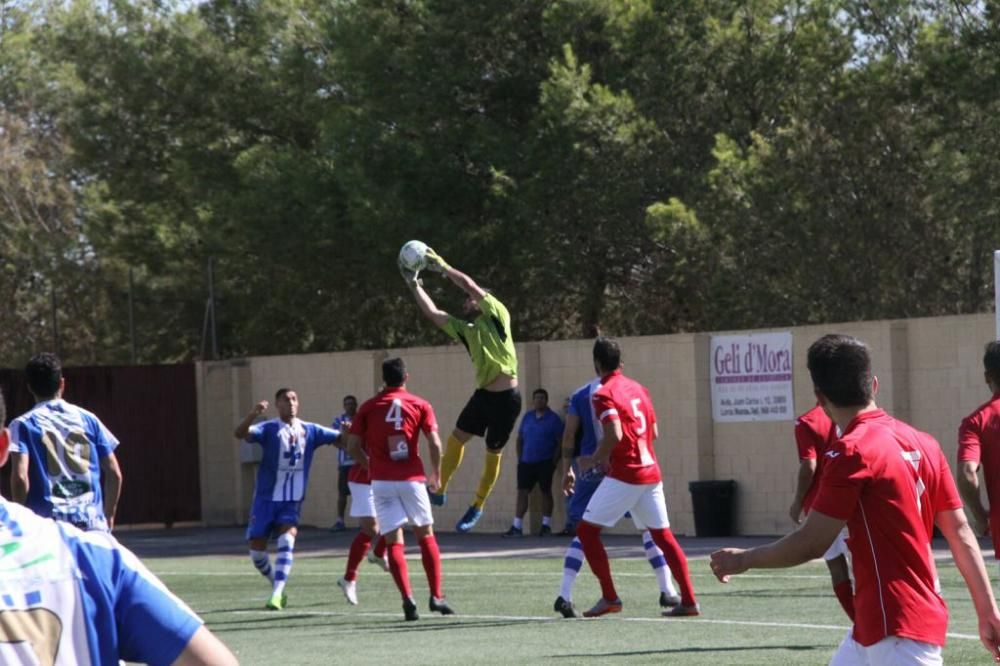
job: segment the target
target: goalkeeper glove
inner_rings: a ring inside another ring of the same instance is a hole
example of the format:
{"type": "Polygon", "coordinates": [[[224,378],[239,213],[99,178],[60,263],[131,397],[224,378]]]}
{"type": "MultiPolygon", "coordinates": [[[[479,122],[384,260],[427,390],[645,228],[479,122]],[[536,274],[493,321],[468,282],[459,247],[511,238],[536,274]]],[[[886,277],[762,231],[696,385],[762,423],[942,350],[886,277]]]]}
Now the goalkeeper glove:
{"type": "Polygon", "coordinates": [[[439,272],[444,272],[452,267],[438,254],[432,249],[428,247],[425,253],[425,257],[427,261],[427,268],[439,272]]]}
{"type": "Polygon", "coordinates": [[[401,275],[408,286],[414,288],[422,284],[422,282],[418,277],[419,271],[415,271],[408,268],[400,262],[397,262],[398,267],[401,275]]]}

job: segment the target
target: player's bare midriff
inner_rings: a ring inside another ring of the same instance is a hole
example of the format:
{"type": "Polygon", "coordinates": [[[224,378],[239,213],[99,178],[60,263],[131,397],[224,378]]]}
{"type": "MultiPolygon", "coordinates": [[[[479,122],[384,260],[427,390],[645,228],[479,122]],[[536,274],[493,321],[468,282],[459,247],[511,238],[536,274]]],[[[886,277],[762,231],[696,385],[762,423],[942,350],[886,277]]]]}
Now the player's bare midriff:
{"type": "Polygon", "coordinates": [[[500,392],[515,388],[518,386],[517,379],[501,373],[496,379],[482,388],[487,391],[494,392],[500,392]]]}

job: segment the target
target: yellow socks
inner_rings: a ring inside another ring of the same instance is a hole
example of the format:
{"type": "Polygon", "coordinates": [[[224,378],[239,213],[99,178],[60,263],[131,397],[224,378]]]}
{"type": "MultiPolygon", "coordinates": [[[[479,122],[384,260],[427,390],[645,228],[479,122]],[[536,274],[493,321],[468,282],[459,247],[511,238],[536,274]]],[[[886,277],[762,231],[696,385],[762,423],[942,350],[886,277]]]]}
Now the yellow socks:
{"type": "Polygon", "coordinates": [[[448,439],[442,460],[441,483],[440,493],[446,492],[450,479],[460,465],[464,454],[464,444],[461,442],[452,434],[448,439]]]}
{"type": "Polygon", "coordinates": [[[485,460],[485,465],[476,494],[476,499],[472,505],[478,509],[482,509],[485,502],[492,490],[499,476],[502,456],[502,451],[491,451],[487,450],[485,460]]]}

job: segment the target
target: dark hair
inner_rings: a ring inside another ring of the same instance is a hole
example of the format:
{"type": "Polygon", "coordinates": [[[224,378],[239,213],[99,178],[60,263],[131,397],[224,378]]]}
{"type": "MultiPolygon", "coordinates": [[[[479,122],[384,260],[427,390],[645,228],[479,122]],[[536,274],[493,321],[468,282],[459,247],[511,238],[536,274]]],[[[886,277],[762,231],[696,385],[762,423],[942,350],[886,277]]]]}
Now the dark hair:
{"type": "Polygon", "coordinates": [[[62,368],[60,359],[53,353],[40,353],[29,360],[25,370],[27,382],[31,393],[38,399],[51,398],[57,394],[62,376],[62,368]]]}
{"type": "Polygon", "coordinates": [[[547,402],[549,398],[549,395],[546,389],[542,388],[537,388],[533,393],[532,395],[533,397],[540,394],[544,396],[546,401],[547,402]]]}
{"type": "Polygon", "coordinates": [[[600,336],[595,341],[593,348],[593,358],[600,369],[605,372],[609,372],[619,369],[621,362],[621,348],[617,341],[611,338],[600,336]]]}
{"type": "Polygon", "coordinates": [[[995,340],[988,343],[985,347],[985,351],[983,361],[985,372],[994,383],[1000,385],[1000,340],[995,340]]]}
{"type": "Polygon", "coordinates": [[[382,365],[382,377],[387,387],[398,387],[404,384],[406,377],[406,366],[404,361],[398,357],[386,359],[382,365]]]}
{"type": "Polygon", "coordinates": [[[342,403],[345,403],[350,400],[357,404],[358,400],[357,400],[356,396],[352,395],[348,394],[350,395],[347,395],[343,398],[342,403]]]}
{"type": "Polygon", "coordinates": [[[821,393],[837,407],[859,407],[868,405],[873,397],[871,363],[870,353],[866,344],[853,336],[830,334],[820,338],[809,347],[807,357],[807,364],[815,389],[821,393]]]}
{"type": "Polygon", "coordinates": [[[290,392],[294,392],[294,388],[284,387],[278,389],[275,394],[275,402],[290,392]]]}

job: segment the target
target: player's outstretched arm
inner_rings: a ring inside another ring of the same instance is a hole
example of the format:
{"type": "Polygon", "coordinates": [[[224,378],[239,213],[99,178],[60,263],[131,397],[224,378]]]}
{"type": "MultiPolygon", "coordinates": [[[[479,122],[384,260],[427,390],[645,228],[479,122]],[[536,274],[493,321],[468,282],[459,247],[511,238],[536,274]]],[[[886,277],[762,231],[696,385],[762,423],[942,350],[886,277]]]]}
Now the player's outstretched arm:
{"type": "Polygon", "coordinates": [[[426,255],[429,268],[440,272],[447,276],[452,282],[466,293],[471,298],[477,302],[486,296],[486,291],[479,286],[473,279],[466,274],[452,267],[439,255],[433,249],[428,248],[426,255]]]}
{"type": "Polygon", "coordinates": [[[123,475],[115,453],[111,453],[99,459],[102,472],[102,479],[104,486],[104,504],[103,508],[109,529],[113,529],[115,520],[117,507],[121,494],[123,475]]]}
{"type": "Polygon", "coordinates": [[[954,509],[937,513],[935,517],[936,524],[948,542],[956,565],[963,577],[970,592],[979,622],[980,637],[984,645],[996,661],[1000,661],[1000,616],[982,556],[979,545],[962,509],[954,509]]]}
{"type": "Polygon", "coordinates": [[[962,461],[960,470],[957,476],[957,485],[962,499],[969,510],[973,528],[976,534],[985,535],[988,530],[988,514],[982,502],[978,475],[979,463],[974,461],[962,461]]]}
{"type": "Polygon", "coordinates": [[[808,490],[812,483],[817,463],[816,458],[807,458],[801,460],[797,477],[797,484],[794,498],[789,510],[789,515],[794,523],[799,524],[800,522],[803,501],[808,490]]]}
{"type": "Polygon", "coordinates": [[[12,498],[16,503],[24,504],[27,498],[29,487],[29,463],[30,459],[28,454],[10,452],[11,468],[11,478],[10,476],[12,498]]]}
{"type": "Polygon", "coordinates": [[[439,328],[444,326],[448,321],[449,317],[448,313],[437,307],[433,300],[423,288],[421,282],[414,277],[411,279],[407,279],[407,275],[404,271],[404,277],[408,286],[413,294],[419,309],[424,316],[439,328]]]}
{"type": "Polygon", "coordinates": [[[171,666],[238,666],[238,661],[228,648],[203,625],[195,633],[185,648],[171,666]]]}
{"type": "Polygon", "coordinates": [[[354,460],[364,468],[368,470],[369,462],[368,457],[362,447],[362,441],[360,436],[352,433],[347,433],[347,452],[354,460]]]}
{"type": "Polygon", "coordinates": [[[268,400],[262,400],[255,405],[234,430],[234,435],[236,439],[243,440],[247,437],[250,427],[256,418],[265,412],[268,406],[268,400]]]}
{"type": "Polygon", "coordinates": [[[821,557],[840,532],[846,521],[828,516],[817,511],[813,510],[799,529],[779,540],[763,546],[747,550],[733,549],[722,549],[711,554],[710,565],[715,576],[723,583],[728,582],[730,576],[739,574],[753,568],[785,568],[799,565],[812,559],[821,557]]]}

